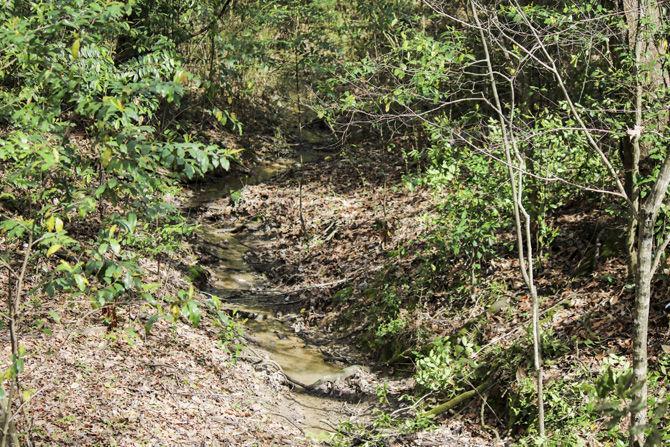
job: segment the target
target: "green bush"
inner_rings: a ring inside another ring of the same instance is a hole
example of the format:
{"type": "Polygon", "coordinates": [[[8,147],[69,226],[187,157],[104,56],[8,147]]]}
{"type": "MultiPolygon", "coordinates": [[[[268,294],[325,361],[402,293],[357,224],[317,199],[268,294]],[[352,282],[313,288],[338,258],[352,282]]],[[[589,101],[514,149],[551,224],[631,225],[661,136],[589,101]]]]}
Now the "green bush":
{"type": "Polygon", "coordinates": [[[476,372],[479,365],[472,355],[477,351],[478,347],[468,338],[467,333],[447,339],[441,337],[434,340],[427,355],[419,356],[416,362],[416,369],[415,378],[417,383],[428,390],[440,392],[449,396],[454,396],[466,389],[470,389],[470,383],[477,382],[476,372]]]}

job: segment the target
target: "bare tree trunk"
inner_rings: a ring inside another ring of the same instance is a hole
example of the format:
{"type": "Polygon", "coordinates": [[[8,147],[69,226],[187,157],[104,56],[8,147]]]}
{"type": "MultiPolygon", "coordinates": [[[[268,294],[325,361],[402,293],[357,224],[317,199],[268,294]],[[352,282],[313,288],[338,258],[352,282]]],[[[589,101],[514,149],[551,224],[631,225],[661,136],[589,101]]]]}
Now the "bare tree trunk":
{"type": "MultiPolygon", "coordinates": [[[[12,409],[12,404],[14,392],[14,384],[11,380],[9,383],[9,391],[4,399],[0,399],[0,447],[19,447],[18,439],[13,418],[12,409]]],[[[9,318],[10,334],[12,349],[14,349],[14,318],[12,318],[13,310],[15,299],[12,284],[12,271],[8,266],[7,271],[7,310],[9,318]]]]}
{"type": "Polygon", "coordinates": [[[636,142],[630,141],[630,137],[624,136],[625,140],[621,142],[622,148],[622,162],[624,173],[625,186],[627,193],[631,200],[632,209],[629,212],[629,216],[626,231],[626,239],[627,267],[629,279],[634,279],[638,268],[637,237],[638,230],[637,217],[639,210],[639,188],[637,185],[637,181],[639,174],[639,164],[640,156],[639,137],[636,142]]]}
{"type": "Polygon", "coordinates": [[[645,429],[647,422],[647,399],[648,391],[647,384],[648,362],[647,354],[648,332],[648,323],[651,293],[651,270],[653,250],[653,233],[654,223],[651,214],[639,215],[639,189],[636,185],[639,172],[640,152],[640,139],[642,131],[642,103],[643,92],[641,75],[642,45],[642,19],[644,11],[640,0],[624,0],[624,9],[629,31],[629,46],[633,48],[635,59],[635,126],[630,137],[630,143],[623,146],[631,152],[624,153],[624,166],[629,196],[635,208],[631,214],[627,230],[628,272],[629,278],[634,276],[636,283],[636,297],[633,346],[633,367],[635,382],[634,398],[631,407],[631,425],[629,435],[629,441],[632,446],[643,446],[645,442],[645,429]],[[638,221],[640,217],[644,218],[642,222],[638,221]]]}
{"type": "Polygon", "coordinates": [[[627,157],[630,164],[626,169],[626,174],[632,176],[630,197],[636,211],[630,220],[627,237],[627,246],[630,258],[629,267],[635,269],[636,297],[633,348],[633,369],[635,381],[634,396],[631,408],[631,424],[629,440],[631,446],[643,446],[645,442],[645,430],[647,426],[647,407],[648,389],[647,385],[648,365],[648,356],[647,349],[652,280],[660,258],[668,244],[664,244],[654,250],[655,235],[654,230],[659,210],[666,195],[670,177],[669,160],[666,159],[660,174],[648,197],[640,204],[640,191],[637,185],[637,180],[640,173],[640,159],[649,155],[641,141],[641,137],[646,127],[663,132],[667,127],[667,114],[663,113],[649,120],[643,120],[643,112],[645,96],[654,104],[656,92],[668,84],[667,74],[660,61],[663,51],[655,43],[654,34],[662,29],[661,17],[662,13],[657,0],[622,0],[629,32],[628,45],[633,50],[635,61],[635,124],[633,129],[629,129],[631,154],[627,157]],[[632,237],[637,229],[636,239],[632,237]]]}
{"type": "Polygon", "coordinates": [[[19,447],[18,435],[15,426],[11,409],[11,405],[13,392],[11,390],[5,399],[0,400],[0,447],[19,447]]]}
{"type": "MultiPolygon", "coordinates": [[[[487,67],[489,80],[494,100],[493,105],[498,116],[502,136],[506,162],[508,170],[513,199],[513,207],[519,263],[522,276],[531,295],[533,312],[532,322],[533,326],[533,355],[536,372],[536,381],[538,416],[538,430],[543,443],[545,436],[542,359],[541,350],[539,297],[534,282],[531,219],[529,214],[523,206],[523,177],[525,170],[525,163],[519,152],[511,126],[514,119],[513,111],[508,128],[499,93],[486,37],[480,21],[474,0],[470,0],[470,4],[476,25],[479,30],[481,43],[484,51],[484,57],[487,67]],[[514,152],[516,163],[512,160],[512,149],[514,152]]],[[[514,100],[512,100],[512,110],[514,106],[514,100]]]]}
{"type": "Polygon", "coordinates": [[[650,215],[646,215],[639,228],[638,237],[638,253],[636,286],[635,329],[633,344],[633,366],[635,381],[634,397],[631,408],[631,423],[630,442],[632,446],[643,446],[645,438],[644,432],[647,422],[647,380],[648,366],[647,349],[648,327],[651,293],[653,242],[654,241],[653,222],[650,215]]]}
{"type": "Polygon", "coordinates": [[[635,59],[635,99],[634,103],[635,109],[634,124],[629,135],[623,137],[622,146],[622,161],[624,172],[625,187],[632,206],[626,233],[626,245],[628,260],[628,278],[635,278],[637,274],[638,262],[637,244],[639,201],[639,188],[637,184],[641,152],[640,139],[643,126],[642,106],[643,100],[643,89],[641,69],[640,65],[643,57],[642,26],[641,22],[643,13],[642,2],[638,0],[623,0],[622,7],[627,25],[627,45],[634,55],[635,59]]]}
{"type": "Polygon", "coordinates": [[[8,325],[11,351],[12,355],[12,372],[9,384],[9,391],[5,399],[0,400],[0,447],[15,447],[19,446],[14,420],[15,414],[11,411],[15,393],[20,404],[19,408],[24,408],[19,373],[17,365],[20,355],[18,329],[18,320],[20,315],[21,301],[30,258],[34,245],[39,241],[34,241],[33,234],[34,229],[30,230],[28,242],[25,247],[22,263],[19,271],[15,273],[16,284],[12,287],[12,271],[8,267],[7,307],[8,325]]]}
{"type": "Polygon", "coordinates": [[[635,382],[634,395],[631,411],[630,446],[643,446],[645,442],[645,432],[647,421],[647,385],[648,363],[647,345],[649,324],[648,326],[651,296],[651,282],[665,250],[670,242],[670,235],[666,235],[666,240],[654,250],[655,235],[654,230],[660,209],[667,194],[668,187],[670,183],[670,154],[667,154],[658,176],[649,194],[642,203],[638,223],[638,267],[636,279],[636,298],[635,331],[633,342],[633,366],[635,382]]]}

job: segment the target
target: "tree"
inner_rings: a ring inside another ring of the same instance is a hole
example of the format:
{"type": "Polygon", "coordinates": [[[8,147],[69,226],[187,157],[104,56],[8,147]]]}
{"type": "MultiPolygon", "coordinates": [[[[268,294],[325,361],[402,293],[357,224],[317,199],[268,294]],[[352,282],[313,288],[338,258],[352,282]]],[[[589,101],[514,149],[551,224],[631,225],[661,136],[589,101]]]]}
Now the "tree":
{"type": "Polygon", "coordinates": [[[470,4],[473,18],[479,32],[491,90],[493,98],[492,106],[497,114],[502,138],[502,144],[509,176],[509,182],[511,187],[518,260],[522,276],[531,296],[532,306],[533,355],[536,372],[536,382],[539,436],[543,442],[546,435],[545,431],[542,358],[541,351],[540,303],[534,279],[534,268],[533,241],[531,229],[531,217],[524,207],[524,178],[526,171],[525,161],[519,152],[516,138],[508,123],[514,123],[515,104],[508,106],[510,117],[505,116],[503,107],[498,90],[498,86],[484,29],[479,19],[479,14],[475,1],[471,0],[470,4]]]}
{"type": "Polygon", "coordinates": [[[347,124],[418,125],[439,130],[451,147],[458,145],[484,154],[507,168],[512,192],[516,232],[522,272],[537,311],[538,302],[532,283],[533,249],[540,250],[540,235],[531,229],[541,227],[542,207],[536,200],[546,200],[554,209],[576,193],[618,198],[621,216],[628,222],[626,243],[630,277],[635,283],[634,400],[631,404],[631,443],[643,444],[647,427],[647,340],[652,281],[670,240],[664,227],[670,168],[666,111],[668,76],[666,65],[666,3],[654,0],[592,1],[583,4],[522,1],[469,2],[469,15],[464,2],[423,1],[431,11],[432,31],[420,32],[417,27],[400,25],[385,54],[364,60],[342,83],[344,108],[350,118],[347,124]],[[462,56],[460,66],[442,62],[431,38],[438,33],[451,62],[462,56]],[[421,63],[422,57],[429,54],[429,63],[421,63]],[[524,197],[524,184],[531,189],[524,197]]]}
{"type": "Polygon", "coordinates": [[[629,32],[632,36],[629,40],[629,48],[634,65],[634,73],[631,80],[635,93],[634,111],[635,117],[634,126],[626,130],[632,144],[626,146],[624,160],[624,177],[631,177],[628,189],[621,184],[619,175],[583,119],[574,102],[552,56],[537,31],[524,14],[522,9],[517,3],[517,8],[532,32],[547,68],[553,75],[560,86],[571,113],[586,136],[593,150],[598,153],[604,165],[610,170],[620,194],[629,206],[630,221],[629,228],[637,229],[636,247],[631,248],[630,233],[628,239],[629,257],[635,260],[629,264],[634,268],[636,313],[633,345],[634,393],[635,399],[631,406],[631,420],[630,437],[631,445],[644,445],[647,426],[647,377],[648,373],[647,342],[652,279],[670,240],[670,234],[660,244],[656,244],[656,230],[670,182],[670,152],[661,157],[654,157],[654,147],[664,143],[667,118],[662,103],[662,86],[667,76],[661,63],[655,37],[662,30],[660,18],[663,14],[656,1],[624,2],[623,9],[629,32]],[[646,162],[646,177],[639,167],[643,156],[646,162]],[[642,188],[638,186],[644,178],[646,186],[642,188]]]}
{"type": "MultiPolygon", "coordinates": [[[[164,198],[183,179],[191,179],[213,169],[227,169],[235,152],[197,139],[162,121],[166,110],[181,107],[189,89],[197,89],[201,80],[184,68],[174,40],[151,28],[154,24],[137,3],[71,0],[60,2],[8,2],[0,11],[0,98],[3,104],[0,113],[0,267],[8,282],[3,318],[11,343],[11,363],[2,375],[7,397],[0,386],[2,446],[14,444],[17,408],[25,409],[20,377],[23,369],[25,350],[20,341],[25,325],[24,311],[28,296],[33,293],[85,295],[95,308],[112,312],[123,297],[141,298],[158,305],[144,279],[138,253],[169,243],[175,233],[187,231],[174,206],[165,205],[164,198]]],[[[225,117],[223,110],[208,110],[217,118],[225,117]]]]}

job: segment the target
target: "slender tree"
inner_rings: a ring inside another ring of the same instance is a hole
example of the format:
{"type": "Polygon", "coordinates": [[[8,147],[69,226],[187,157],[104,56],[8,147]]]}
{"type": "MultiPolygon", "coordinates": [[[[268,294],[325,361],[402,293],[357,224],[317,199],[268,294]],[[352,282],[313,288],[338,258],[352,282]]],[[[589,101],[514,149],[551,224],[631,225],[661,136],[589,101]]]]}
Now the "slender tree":
{"type": "Polygon", "coordinates": [[[532,310],[533,356],[536,373],[536,383],[538,418],[538,428],[541,439],[545,438],[544,406],[540,324],[540,303],[534,279],[534,269],[533,244],[530,214],[526,211],[523,201],[525,163],[519,152],[514,134],[509,124],[514,122],[514,106],[510,107],[511,115],[508,119],[505,114],[499,92],[485,31],[480,21],[476,3],[472,0],[470,4],[473,18],[479,32],[493,100],[492,104],[498,117],[505,159],[507,166],[511,191],[516,235],[518,261],[522,276],[532,300],[532,310]]]}

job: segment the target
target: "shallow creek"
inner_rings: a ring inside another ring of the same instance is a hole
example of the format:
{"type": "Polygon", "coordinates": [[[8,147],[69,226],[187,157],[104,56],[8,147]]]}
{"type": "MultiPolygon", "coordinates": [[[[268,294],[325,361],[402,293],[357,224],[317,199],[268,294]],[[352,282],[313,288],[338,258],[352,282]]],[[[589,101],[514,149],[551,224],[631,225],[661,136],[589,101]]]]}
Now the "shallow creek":
{"type": "MultiPolygon", "coordinates": [[[[223,223],[202,222],[200,237],[208,244],[208,250],[216,260],[209,266],[213,274],[210,283],[214,292],[221,297],[227,308],[251,316],[245,324],[245,334],[252,340],[251,349],[266,355],[280,366],[288,376],[302,383],[311,384],[324,377],[339,373],[341,369],[325,361],[321,351],[296,335],[294,330],[278,317],[266,293],[271,287],[263,274],[256,271],[245,259],[246,254],[262,243],[255,236],[253,227],[244,226],[237,228],[228,227],[223,223]]],[[[206,207],[216,207],[218,199],[224,198],[247,185],[256,184],[269,180],[299,163],[301,159],[305,162],[317,160],[322,156],[317,151],[304,150],[289,158],[261,165],[248,175],[232,175],[224,179],[192,189],[193,195],[191,206],[206,207]]],[[[295,421],[296,414],[281,414],[291,420],[309,436],[316,439],[326,437],[338,420],[346,418],[345,403],[325,396],[310,394],[297,387],[292,391],[292,397],[300,406],[302,417],[295,421]]],[[[278,305],[285,298],[279,295],[273,298],[278,305]]],[[[275,409],[281,413],[283,409],[275,409]]]]}

